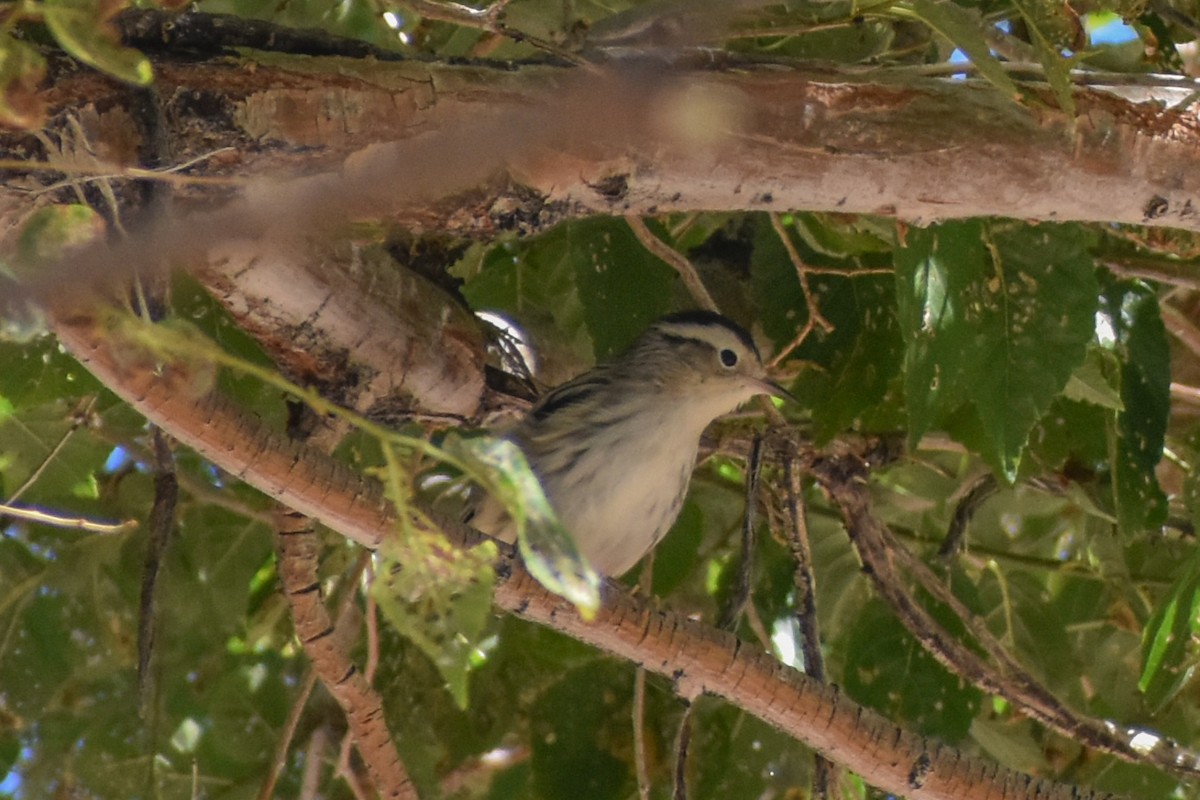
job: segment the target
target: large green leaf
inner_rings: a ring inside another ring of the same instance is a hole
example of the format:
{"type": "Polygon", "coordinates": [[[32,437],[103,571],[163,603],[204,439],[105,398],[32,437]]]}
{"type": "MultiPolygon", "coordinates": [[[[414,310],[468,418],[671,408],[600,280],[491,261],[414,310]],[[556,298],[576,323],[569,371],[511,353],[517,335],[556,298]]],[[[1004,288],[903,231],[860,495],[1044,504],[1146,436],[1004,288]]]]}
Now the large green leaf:
{"type": "Polygon", "coordinates": [[[950,223],[908,232],[906,245],[896,253],[896,280],[901,326],[907,346],[905,383],[910,441],[914,442],[936,422],[968,403],[975,409],[984,456],[1005,479],[1014,480],[1030,432],[1082,362],[1093,330],[1098,288],[1083,236],[1077,228],[1045,225],[1030,228],[973,221],[950,223]]]}
{"type": "MultiPolygon", "coordinates": [[[[934,659],[897,621],[893,613],[877,600],[872,600],[863,610],[854,626],[843,634],[846,638],[843,644],[847,659],[841,684],[849,696],[893,719],[901,719],[919,731],[954,742],[965,736],[981,702],[981,692],[952,674],[934,659]]],[[[945,623],[960,629],[946,612],[934,612],[945,623]]]]}
{"type": "Polygon", "coordinates": [[[1125,409],[1117,415],[1114,432],[1115,444],[1112,471],[1114,501],[1121,531],[1128,536],[1160,525],[1166,520],[1166,498],[1158,483],[1155,470],[1162,455],[1170,404],[1170,354],[1155,292],[1145,284],[1130,282],[1114,282],[1105,287],[1102,309],[1105,328],[1101,342],[1114,349],[1121,361],[1121,399],[1125,409]]]}
{"type": "MultiPolygon", "coordinates": [[[[601,218],[568,223],[564,227],[585,320],[593,342],[598,361],[608,359],[627,347],[633,339],[655,319],[670,310],[671,287],[677,280],[674,270],[648,251],[636,238],[623,219],[605,219],[601,218]]],[[[652,231],[659,227],[651,224],[652,231]]]]}

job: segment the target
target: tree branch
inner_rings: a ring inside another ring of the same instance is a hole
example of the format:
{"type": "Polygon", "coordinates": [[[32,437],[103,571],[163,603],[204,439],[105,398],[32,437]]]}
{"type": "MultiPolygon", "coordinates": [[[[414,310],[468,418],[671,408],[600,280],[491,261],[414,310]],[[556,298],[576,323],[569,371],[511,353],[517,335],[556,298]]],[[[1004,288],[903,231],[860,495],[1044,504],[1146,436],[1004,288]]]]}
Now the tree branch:
{"type": "MultiPolygon", "coordinates": [[[[1110,795],[1024,775],[975,758],[905,730],[779,662],[760,649],[704,624],[647,605],[611,581],[603,585],[604,604],[590,623],[582,619],[571,604],[545,590],[521,566],[510,548],[502,548],[494,600],[497,607],[564,633],[675,681],[676,691],[688,698],[704,692],[720,696],[853,770],[874,786],[918,800],[964,800],[1037,797],[1041,800],[1101,799],[1110,795]]],[[[308,446],[292,444],[216,395],[189,393],[186,368],[177,364],[139,364],[125,351],[119,359],[109,336],[85,310],[57,314],[55,325],[61,342],[103,383],[170,434],[222,468],[354,540],[372,547],[395,527],[395,512],[383,499],[379,486],[308,446]]],[[[454,543],[466,545],[479,541],[478,534],[451,520],[439,519],[439,524],[454,543]]]]}

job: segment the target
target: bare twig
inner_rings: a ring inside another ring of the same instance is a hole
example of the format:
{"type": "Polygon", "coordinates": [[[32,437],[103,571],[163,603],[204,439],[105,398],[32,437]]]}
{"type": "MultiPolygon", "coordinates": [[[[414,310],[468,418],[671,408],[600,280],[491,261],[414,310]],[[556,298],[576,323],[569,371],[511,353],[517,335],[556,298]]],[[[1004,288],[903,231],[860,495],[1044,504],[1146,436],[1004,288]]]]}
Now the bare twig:
{"type": "Polygon", "coordinates": [[[687,800],[686,770],[692,727],[692,720],[694,704],[690,702],[685,706],[681,719],[675,747],[675,759],[674,782],[672,794],[672,800],[687,800]]]}
{"type": "Polygon", "coordinates": [[[654,235],[639,216],[627,213],[625,220],[638,240],[649,251],[675,269],[683,281],[690,294],[700,307],[712,311],[718,311],[717,305],[708,291],[695,268],[686,257],[654,235]]]}
{"type": "Polygon", "coordinates": [[[1162,303],[1159,308],[1165,327],[1176,339],[1196,356],[1200,358],[1200,328],[1190,318],[1168,303],[1162,303]]]}
{"type": "Polygon", "coordinates": [[[80,401],[72,415],[72,422],[68,428],[39,464],[13,493],[7,498],[6,503],[10,504],[15,502],[34,484],[62,450],[75,432],[83,425],[89,423],[96,400],[96,395],[90,395],[80,401]]]}
{"type": "Polygon", "coordinates": [[[1103,264],[1114,273],[1123,277],[1143,279],[1191,289],[1200,290],[1200,272],[1191,264],[1184,264],[1164,258],[1160,259],[1127,257],[1121,259],[1111,257],[1103,259],[1103,264]]]}
{"type": "Polygon", "coordinates": [[[944,560],[950,558],[962,549],[967,527],[974,514],[983,502],[998,492],[999,484],[991,471],[986,471],[972,482],[957,504],[947,534],[937,552],[937,557],[944,560]]]}
{"type": "MultiPolygon", "coordinates": [[[[632,716],[635,766],[640,800],[650,800],[650,782],[648,770],[644,726],[646,671],[639,665],[635,671],[634,691],[632,705],[632,716]]],[[[652,583],[655,551],[651,550],[644,559],[638,582],[639,593],[648,598],[652,592],[652,583]]]]}
{"type": "Polygon", "coordinates": [[[834,327],[822,314],[809,284],[808,277],[812,270],[804,263],[785,228],[779,213],[769,212],[770,221],[796,271],[805,300],[807,314],[805,322],[795,338],[771,359],[771,366],[777,365],[804,342],[813,331],[818,328],[827,333],[833,331],[834,327]]]}
{"type": "Polygon", "coordinates": [[[804,671],[815,679],[822,682],[826,681],[815,602],[815,578],[812,571],[812,557],[808,534],[806,512],[803,501],[800,471],[791,458],[785,462],[785,473],[789,522],[787,541],[795,565],[793,575],[796,597],[797,619],[801,636],[800,646],[804,657],[804,671]]]}
{"type": "Polygon", "coordinates": [[[156,623],[155,600],[157,581],[162,559],[174,528],[179,492],[174,459],[167,436],[156,427],[153,434],[154,462],[155,466],[154,499],[150,517],[150,528],[141,580],[137,643],[137,671],[140,710],[144,719],[148,710],[153,688],[149,678],[149,667],[153,648],[156,623]]]}
{"type": "Polygon", "coordinates": [[[1173,381],[1170,385],[1170,393],[1173,398],[1184,403],[1195,405],[1200,405],[1200,387],[1195,387],[1182,384],[1173,381]]]}
{"type": "Polygon", "coordinates": [[[28,521],[60,528],[85,530],[89,532],[105,534],[119,533],[136,528],[139,523],[135,520],[128,520],[118,523],[105,523],[93,521],[82,517],[67,517],[54,514],[37,509],[7,504],[0,504],[0,515],[5,515],[28,521]]]}
{"type": "Polygon", "coordinates": [[[734,587],[717,625],[725,630],[734,630],[750,598],[754,562],[755,540],[759,480],[761,471],[761,455],[762,439],[761,435],[755,435],[752,441],[747,465],[744,514],[743,518],[739,567],[734,587]]]}
{"type": "MultiPolygon", "coordinates": [[[[785,460],[785,476],[788,512],[787,540],[794,563],[793,579],[796,592],[796,613],[805,672],[819,682],[826,681],[817,614],[815,577],[812,570],[812,557],[807,525],[807,516],[803,498],[800,472],[793,459],[785,460]]],[[[814,753],[812,786],[814,799],[823,800],[841,796],[836,792],[841,780],[840,769],[835,764],[818,753],[814,753]]]]}
{"type": "Polygon", "coordinates": [[[291,744],[307,703],[316,684],[317,678],[315,670],[310,666],[306,671],[283,726],[282,733],[277,744],[265,779],[257,796],[258,800],[270,800],[274,795],[275,786],[286,763],[291,744]]]}

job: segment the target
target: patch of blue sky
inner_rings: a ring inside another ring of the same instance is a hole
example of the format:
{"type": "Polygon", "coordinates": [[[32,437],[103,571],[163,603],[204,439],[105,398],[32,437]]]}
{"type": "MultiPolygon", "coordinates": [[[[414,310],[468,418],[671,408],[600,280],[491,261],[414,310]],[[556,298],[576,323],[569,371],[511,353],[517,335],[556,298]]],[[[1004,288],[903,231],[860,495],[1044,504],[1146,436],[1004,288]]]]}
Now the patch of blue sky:
{"type": "MultiPolygon", "coordinates": [[[[949,63],[954,64],[969,64],[970,60],[964,52],[960,49],[956,48],[951,54],[948,60],[949,63]]],[[[957,73],[952,76],[952,79],[959,80],[965,80],[966,76],[965,73],[957,73]]]]}
{"type": "Polygon", "coordinates": [[[1092,45],[1115,45],[1128,43],[1139,38],[1137,31],[1116,14],[1108,12],[1106,13],[1088,14],[1085,18],[1085,25],[1088,30],[1092,45]]]}

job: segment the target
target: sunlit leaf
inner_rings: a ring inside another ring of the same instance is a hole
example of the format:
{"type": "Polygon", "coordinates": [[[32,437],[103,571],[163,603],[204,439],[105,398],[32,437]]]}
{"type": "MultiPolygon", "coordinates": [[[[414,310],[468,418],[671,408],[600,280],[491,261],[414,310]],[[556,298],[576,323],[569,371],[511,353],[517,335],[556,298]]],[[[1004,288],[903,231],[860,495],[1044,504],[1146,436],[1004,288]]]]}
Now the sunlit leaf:
{"type": "Polygon", "coordinates": [[[1084,237],[1075,228],[1044,225],[1033,227],[996,226],[972,220],[909,231],[906,246],[897,252],[897,285],[901,326],[907,343],[905,388],[909,412],[909,438],[914,443],[938,417],[957,411],[960,427],[965,420],[961,404],[970,403],[983,448],[982,454],[1009,482],[1015,478],[1031,430],[1082,362],[1093,332],[1097,287],[1092,260],[1086,253],[1084,237]]]}
{"type": "Polygon", "coordinates": [[[1072,374],[1063,390],[1063,396],[1069,399],[1091,404],[1114,411],[1123,411],[1124,407],[1120,395],[1118,365],[1114,363],[1104,364],[1106,352],[1097,348],[1091,348],[1086,359],[1072,374]]]}
{"type": "Polygon", "coordinates": [[[101,4],[92,0],[45,0],[43,7],[44,19],[53,36],[65,50],[80,61],[123,81],[140,86],[149,85],[153,79],[153,71],[149,60],[140,51],[120,45],[115,31],[107,22],[101,4]]]}
{"type": "MultiPolygon", "coordinates": [[[[377,572],[383,577],[374,584],[374,595],[384,616],[403,635],[419,647],[436,664],[459,708],[466,708],[468,701],[468,677],[491,615],[494,574],[491,565],[495,557],[495,546],[487,541],[466,554],[445,552],[434,558],[414,558],[411,543],[391,543],[382,548],[377,572]]],[[[409,533],[418,536],[434,533],[409,533]]]]}
{"type": "Polygon", "coordinates": [[[1192,676],[1196,666],[1193,655],[1195,650],[1194,639],[1200,629],[1200,558],[1193,556],[1184,573],[1175,583],[1145,627],[1142,642],[1142,671],[1138,683],[1152,709],[1159,710],[1174,698],[1192,676]]]}
{"type": "Polygon", "coordinates": [[[905,0],[896,4],[896,8],[910,11],[964,52],[979,71],[981,75],[1010,99],[1018,99],[1020,95],[1018,88],[998,61],[991,53],[981,31],[981,21],[979,13],[947,0],[905,0]]]}
{"type": "Polygon", "coordinates": [[[1133,282],[1113,282],[1107,286],[1101,304],[1109,345],[1121,360],[1121,394],[1124,411],[1118,414],[1113,432],[1116,451],[1112,466],[1113,492],[1121,531],[1128,535],[1159,526],[1165,521],[1167,512],[1166,498],[1154,472],[1162,455],[1170,404],[1170,353],[1155,291],[1144,284],[1133,282]]]}
{"type": "Polygon", "coordinates": [[[445,444],[447,451],[462,459],[473,470],[472,475],[491,495],[500,501],[516,523],[519,549],[525,565],[532,575],[547,588],[572,602],[585,617],[590,616],[600,605],[600,578],[579,553],[573,539],[557,518],[519,447],[509,440],[489,437],[466,439],[451,437],[445,444]]]}

